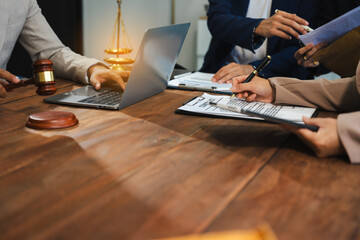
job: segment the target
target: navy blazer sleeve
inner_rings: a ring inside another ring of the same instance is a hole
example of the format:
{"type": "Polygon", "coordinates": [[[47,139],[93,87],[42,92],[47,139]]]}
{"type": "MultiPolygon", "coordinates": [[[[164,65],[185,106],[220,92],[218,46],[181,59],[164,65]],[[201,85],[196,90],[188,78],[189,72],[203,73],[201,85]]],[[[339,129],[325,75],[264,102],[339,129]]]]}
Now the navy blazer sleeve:
{"type": "MultiPolygon", "coordinates": [[[[296,77],[302,79],[312,78],[313,77],[307,69],[303,67],[298,65],[294,56],[295,52],[300,48],[299,40],[295,39],[289,40],[281,39],[277,37],[269,38],[268,53],[272,56],[272,60],[268,67],[262,71],[263,76],[267,78],[272,77],[279,76],[283,76],[296,77]],[[284,69],[288,69],[288,72],[284,71],[284,69]]],[[[315,26],[316,22],[316,14],[318,7],[317,1],[313,0],[303,0],[298,3],[297,10],[292,12],[307,20],[310,24],[310,26],[315,26]]],[[[261,60],[250,63],[252,65],[259,65],[262,60],[261,60]]]]}
{"type": "Polygon", "coordinates": [[[208,26],[212,36],[220,40],[229,44],[237,45],[243,48],[245,48],[254,52],[253,41],[253,31],[259,24],[263,19],[255,19],[243,17],[247,14],[248,2],[246,1],[238,1],[235,5],[232,0],[209,0],[210,4],[208,15],[208,26]]]}
{"type": "MultiPolygon", "coordinates": [[[[232,48],[236,45],[254,51],[253,35],[253,31],[263,19],[254,19],[245,17],[247,12],[249,0],[209,0],[210,6],[208,13],[208,26],[213,38],[202,69],[211,72],[215,72],[225,64],[226,57],[230,54],[232,48]]],[[[273,37],[268,40],[267,54],[272,55],[272,60],[268,66],[263,70],[262,74],[266,77],[281,76],[296,77],[301,79],[305,79],[311,77],[310,72],[303,67],[298,65],[294,57],[294,53],[299,49],[299,41],[296,39],[288,40],[277,37],[273,37]]],[[[273,0],[271,13],[278,9],[291,13],[295,13],[299,16],[307,20],[312,26],[315,21],[315,17],[317,8],[317,0],[273,0]]],[[[259,60],[248,64],[257,66],[263,60],[259,60]]]]}

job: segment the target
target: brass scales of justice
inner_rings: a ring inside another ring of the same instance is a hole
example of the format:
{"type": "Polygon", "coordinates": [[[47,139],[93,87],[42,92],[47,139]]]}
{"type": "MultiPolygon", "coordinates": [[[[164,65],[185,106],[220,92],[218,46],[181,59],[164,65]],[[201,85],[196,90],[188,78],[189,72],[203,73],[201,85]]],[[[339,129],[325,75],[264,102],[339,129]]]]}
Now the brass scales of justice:
{"type": "Polygon", "coordinates": [[[132,68],[130,64],[134,63],[135,59],[131,58],[130,54],[133,50],[131,43],[126,30],[122,16],[121,8],[122,0],[117,0],[118,8],[117,12],[117,16],[114,27],[111,39],[108,47],[105,51],[106,55],[105,56],[104,61],[109,64],[111,69],[120,71],[127,70],[131,70],[132,68]]]}

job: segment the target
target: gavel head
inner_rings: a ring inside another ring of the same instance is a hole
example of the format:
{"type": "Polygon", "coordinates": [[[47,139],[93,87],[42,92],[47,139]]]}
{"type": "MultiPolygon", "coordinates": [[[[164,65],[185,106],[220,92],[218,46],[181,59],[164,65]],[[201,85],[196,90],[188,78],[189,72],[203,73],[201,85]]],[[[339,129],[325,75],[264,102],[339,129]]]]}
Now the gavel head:
{"type": "Polygon", "coordinates": [[[38,88],[36,92],[40,95],[50,95],[55,93],[57,89],[55,87],[55,80],[52,67],[53,64],[51,60],[45,59],[41,60],[37,60],[33,65],[34,72],[33,70],[35,84],[38,88]]]}

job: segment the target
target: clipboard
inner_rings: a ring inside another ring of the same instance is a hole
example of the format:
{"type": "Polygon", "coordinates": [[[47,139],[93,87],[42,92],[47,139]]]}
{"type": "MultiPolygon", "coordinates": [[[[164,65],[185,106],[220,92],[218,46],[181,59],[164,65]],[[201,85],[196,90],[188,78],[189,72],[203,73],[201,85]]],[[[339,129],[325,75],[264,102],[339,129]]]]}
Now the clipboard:
{"type": "Polygon", "coordinates": [[[232,86],[232,84],[219,83],[213,83],[211,80],[214,75],[214,74],[198,72],[192,72],[194,73],[189,72],[189,73],[176,76],[174,78],[168,82],[168,88],[171,88],[181,90],[199,91],[226,94],[231,94],[233,93],[229,90],[232,86]]]}
{"type": "Polygon", "coordinates": [[[307,45],[311,43],[315,46],[316,45],[324,42],[330,44],[334,42],[341,37],[350,31],[360,26],[360,6],[342,15],[326,24],[323,25],[315,30],[303,35],[300,35],[300,39],[303,44],[307,45]]]}
{"type": "Polygon", "coordinates": [[[315,53],[312,59],[319,62],[328,69],[334,72],[342,77],[352,77],[356,75],[356,71],[358,63],[360,59],[360,25],[346,34],[328,46],[322,49],[315,53]]]}
{"type": "Polygon", "coordinates": [[[263,118],[255,117],[251,116],[238,112],[231,111],[213,106],[208,103],[215,102],[219,103],[223,102],[226,103],[230,100],[235,101],[238,106],[240,105],[245,108],[267,112],[271,112],[278,111],[275,116],[291,121],[302,123],[302,116],[311,117],[316,114],[316,108],[301,107],[295,106],[278,105],[274,105],[270,103],[254,102],[246,102],[245,100],[237,99],[238,98],[231,99],[231,97],[227,95],[213,95],[205,93],[203,95],[195,97],[191,99],[175,110],[175,113],[189,115],[206,117],[219,118],[244,119],[263,120],[263,118]]]}

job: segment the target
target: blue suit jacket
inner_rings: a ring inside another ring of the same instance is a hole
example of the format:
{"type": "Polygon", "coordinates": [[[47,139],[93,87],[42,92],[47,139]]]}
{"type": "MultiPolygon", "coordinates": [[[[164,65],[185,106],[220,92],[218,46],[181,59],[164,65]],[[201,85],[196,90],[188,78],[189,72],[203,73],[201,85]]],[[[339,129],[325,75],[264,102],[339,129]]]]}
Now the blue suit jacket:
{"type": "MultiPolygon", "coordinates": [[[[250,0],[209,0],[210,4],[208,14],[208,27],[213,37],[211,41],[209,49],[205,57],[203,66],[199,71],[215,73],[224,66],[228,57],[235,45],[251,50],[253,50],[253,30],[263,19],[245,18],[250,0]]],[[[312,78],[312,74],[305,68],[298,65],[294,57],[294,53],[299,49],[299,40],[295,39],[287,40],[277,37],[268,38],[267,54],[273,56],[270,64],[261,72],[264,77],[283,76],[294,77],[302,79],[312,78]]],[[[316,24],[315,17],[317,9],[317,0],[272,0],[271,12],[274,13],[276,8],[290,13],[295,13],[309,22],[311,27],[316,24]]],[[[258,66],[262,60],[249,63],[251,65],[258,66]]]]}

